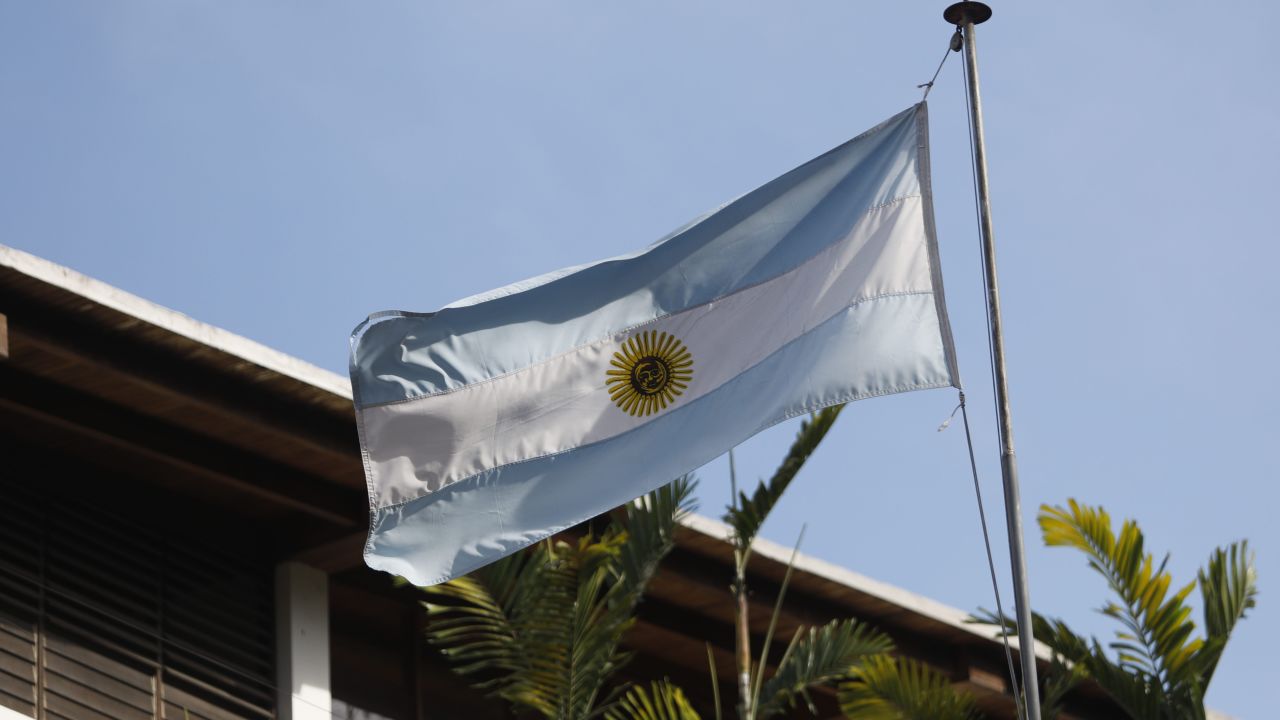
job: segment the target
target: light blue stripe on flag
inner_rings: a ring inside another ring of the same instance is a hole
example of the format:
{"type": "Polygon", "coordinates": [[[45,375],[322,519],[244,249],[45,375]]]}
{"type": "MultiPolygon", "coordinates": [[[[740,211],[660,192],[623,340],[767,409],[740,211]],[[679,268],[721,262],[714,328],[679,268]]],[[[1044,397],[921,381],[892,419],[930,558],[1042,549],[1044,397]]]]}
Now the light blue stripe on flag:
{"type": "Polygon", "coordinates": [[[463,301],[434,315],[392,314],[372,317],[352,337],[352,378],[371,503],[371,528],[365,552],[367,564],[424,585],[445,581],[621,504],[700,466],[769,425],[831,405],[881,395],[958,384],[951,338],[945,314],[929,193],[926,109],[923,103],[686,228],[642,253],[579,268],[463,301]]]}

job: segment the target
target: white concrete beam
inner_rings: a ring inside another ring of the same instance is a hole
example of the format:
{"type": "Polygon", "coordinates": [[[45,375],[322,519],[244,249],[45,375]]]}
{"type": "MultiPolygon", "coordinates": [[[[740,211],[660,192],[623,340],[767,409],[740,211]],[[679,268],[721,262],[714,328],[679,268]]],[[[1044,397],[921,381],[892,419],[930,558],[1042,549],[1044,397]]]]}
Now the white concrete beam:
{"type": "Polygon", "coordinates": [[[328,575],[307,565],[290,562],[278,565],[276,569],[277,699],[277,717],[281,720],[331,720],[332,710],[330,671],[328,575]]]}

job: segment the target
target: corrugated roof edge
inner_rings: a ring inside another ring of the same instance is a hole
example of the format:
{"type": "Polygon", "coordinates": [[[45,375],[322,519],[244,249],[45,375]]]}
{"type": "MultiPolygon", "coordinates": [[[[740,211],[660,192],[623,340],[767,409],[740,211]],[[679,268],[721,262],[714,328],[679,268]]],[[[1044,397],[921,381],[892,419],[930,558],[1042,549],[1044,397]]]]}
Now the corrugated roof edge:
{"type": "Polygon", "coordinates": [[[38,280],[232,356],[349,400],[352,396],[349,379],[218,327],[197,320],[187,315],[157,304],[65,267],[26,252],[0,244],[0,265],[38,280]]]}

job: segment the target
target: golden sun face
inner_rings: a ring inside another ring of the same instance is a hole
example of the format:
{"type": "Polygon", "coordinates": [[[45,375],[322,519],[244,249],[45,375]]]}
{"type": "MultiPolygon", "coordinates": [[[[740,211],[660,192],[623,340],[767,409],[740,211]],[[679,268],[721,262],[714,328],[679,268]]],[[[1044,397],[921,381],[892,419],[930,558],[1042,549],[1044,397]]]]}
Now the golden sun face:
{"type": "Polygon", "coordinates": [[[607,371],[606,387],[612,399],[618,407],[633,416],[646,416],[667,408],[687,387],[693,372],[693,362],[691,354],[679,339],[665,332],[646,331],[625,340],[610,362],[613,368],[607,371]]]}

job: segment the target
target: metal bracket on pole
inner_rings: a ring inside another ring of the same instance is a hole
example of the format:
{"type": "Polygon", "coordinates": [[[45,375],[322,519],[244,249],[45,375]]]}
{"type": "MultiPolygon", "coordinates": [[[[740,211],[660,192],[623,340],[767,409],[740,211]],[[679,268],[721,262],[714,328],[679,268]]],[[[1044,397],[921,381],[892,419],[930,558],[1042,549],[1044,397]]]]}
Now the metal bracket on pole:
{"type": "Polygon", "coordinates": [[[1015,598],[1022,673],[1023,702],[1028,720],[1040,720],[1040,705],[1031,610],[1024,549],[1016,458],[1013,443],[1002,325],[997,277],[984,131],[976,51],[975,26],[992,18],[992,8],[980,2],[959,2],[944,10],[944,19],[962,33],[966,60],[980,221],[990,322],[1001,453],[1001,465],[1015,598]]]}

